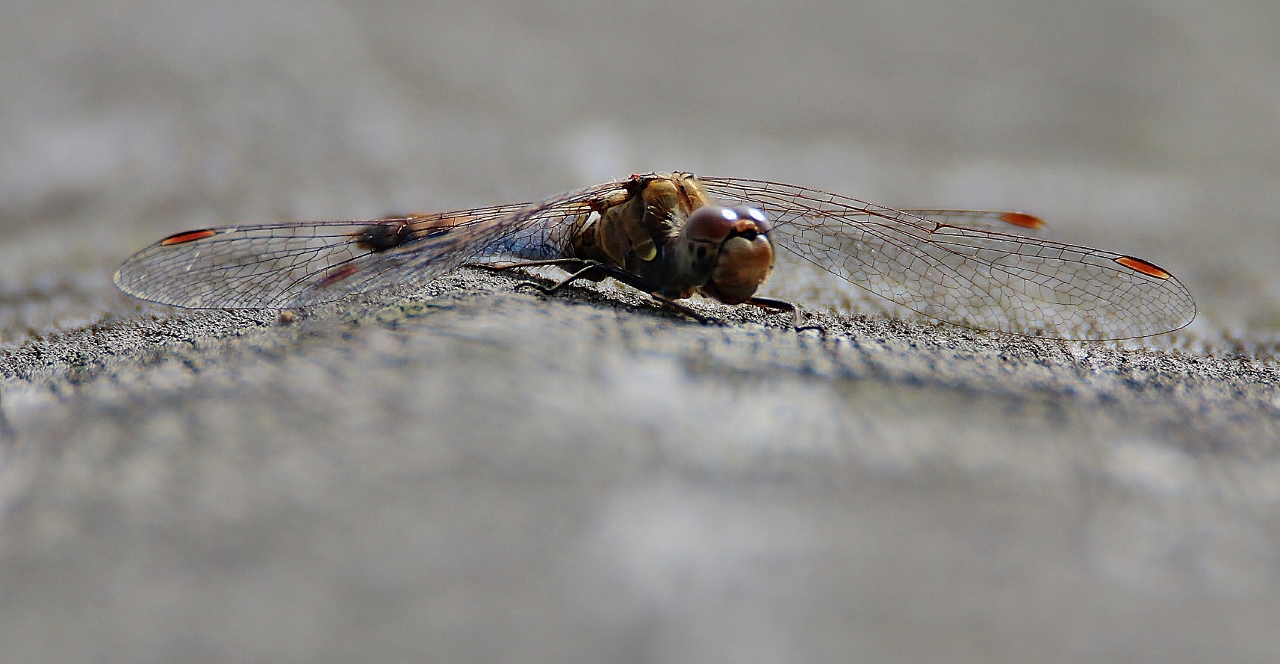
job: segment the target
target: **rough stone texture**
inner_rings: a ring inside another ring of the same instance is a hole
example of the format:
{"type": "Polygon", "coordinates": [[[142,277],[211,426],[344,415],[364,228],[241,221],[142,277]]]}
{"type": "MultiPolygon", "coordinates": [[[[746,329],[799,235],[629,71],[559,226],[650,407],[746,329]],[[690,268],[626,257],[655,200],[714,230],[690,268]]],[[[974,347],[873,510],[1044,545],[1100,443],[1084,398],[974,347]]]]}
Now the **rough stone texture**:
{"type": "Polygon", "coordinates": [[[944,8],[918,3],[433,5],[416,3],[9,3],[0,38],[0,428],[0,661],[955,661],[1275,661],[1280,655],[1280,373],[1274,357],[1280,314],[1276,173],[1280,158],[1277,10],[1270,3],[1084,2],[1047,10],[994,1],[944,8]],[[823,330],[796,333],[777,315],[697,303],[724,324],[698,325],[608,283],[545,297],[515,290],[512,277],[463,269],[419,291],[389,291],[300,312],[185,312],[137,304],[110,288],[109,273],[124,256],[167,232],[243,220],[371,217],[397,211],[528,200],[635,171],[678,169],[795,181],[898,206],[1017,207],[1043,213],[1065,238],[1133,252],[1175,271],[1196,293],[1203,315],[1187,332],[1126,343],[1071,343],[998,336],[896,317],[836,285],[780,272],[773,294],[854,309],[815,315],[823,330]]]}

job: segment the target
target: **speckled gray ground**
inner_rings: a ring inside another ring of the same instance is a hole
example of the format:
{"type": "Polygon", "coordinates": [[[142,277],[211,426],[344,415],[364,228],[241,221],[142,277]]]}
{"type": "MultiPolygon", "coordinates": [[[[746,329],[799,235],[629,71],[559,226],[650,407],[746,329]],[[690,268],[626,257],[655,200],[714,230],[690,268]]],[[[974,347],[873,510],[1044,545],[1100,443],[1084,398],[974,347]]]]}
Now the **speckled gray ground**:
{"type": "Polygon", "coordinates": [[[343,3],[8,3],[0,30],[0,589],[0,661],[634,661],[1275,662],[1280,655],[1280,373],[1280,231],[1275,173],[1280,172],[1280,16],[1273,2],[1093,2],[1044,9],[993,0],[941,8],[929,2],[514,4],[343,3]],[[138,304],[111,289],[109,273],[127,254],[170,231],[245,220],[358,217],[528,199],[638,171],[678,169],[810,184],[890,205],[1022,208],[1046,215],[1062,238],[1133,252],[1175,271],[1197,295],[1202,316],[1185,332],[1126,343],[1070,343],[996,336],[902,318],[834,285],[781,271],[771,293],[813,304],[823,330],[794,333],[780,317],[698,303],[723,324],[698,325],[606,283],[547,297],[515,290],[513,278],[463,269],[421,291],[382,292],[281,318],[274,312],[185,312],[138,304]]]}

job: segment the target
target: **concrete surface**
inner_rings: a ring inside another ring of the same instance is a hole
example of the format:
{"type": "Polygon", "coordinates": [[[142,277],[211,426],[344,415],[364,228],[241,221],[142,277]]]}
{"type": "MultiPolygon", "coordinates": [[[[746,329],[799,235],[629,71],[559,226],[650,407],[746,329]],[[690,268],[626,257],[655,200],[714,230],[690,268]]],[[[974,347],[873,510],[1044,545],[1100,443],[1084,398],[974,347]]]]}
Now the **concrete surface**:
{"type": "Polygon", "coordinates": [[[384,2],[148,3],[8,3],[0,27],[0,661],[706,661],[1160,661],[1275,661],[1280,655],[1280,368],[1280,227],[1275,222],[1280,161],[1280,10],[1268,2],[1084,2],[1043,10],[1018,2],[483,4],[384,2]],[[275,312],[186,312],[139,304],[112,290],[109,274],[124,256],[168,232],[247,220],[359,217],[533,199],[632,172],[670,169],[800,182],[893,206],[1019,208],[1043,214],[1062,238],[1135,253],[1174,271],[1196,294],[1202,316],[1179,334],[1121,343],[1071,343],[996,336],[905,318],[843,286],[779,274],[770,293],[814,305],[824,330],[794,333],[780,317],[703,304],[723,325],[698,325],[606,283],[548,298],[514,290],[514,279],[465,269],[416,292],[382,292],[280,318],[275,312]]]}

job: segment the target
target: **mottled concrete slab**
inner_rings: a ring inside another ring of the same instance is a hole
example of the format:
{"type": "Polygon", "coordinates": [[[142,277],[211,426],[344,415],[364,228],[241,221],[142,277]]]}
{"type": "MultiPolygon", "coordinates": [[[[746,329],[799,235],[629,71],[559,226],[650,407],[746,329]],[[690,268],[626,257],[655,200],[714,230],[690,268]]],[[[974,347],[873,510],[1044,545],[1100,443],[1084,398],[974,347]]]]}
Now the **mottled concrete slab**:
{"type": "Polygon", "coordinates": [[[640,659],[915,660],[945,653],[961,661],[1110,658],[1129,652],[1183,662],[1224,652],[1261,662],[1276,646],[1279,465],[1275,460],[1276,369],[1256,362],[1003,337],[876,319],[826,319],[826,333],[790,331],[784,321],[723,310],[724,326],[706,326],[671,316],[634,296],[580,291],[560,299],[513,293],[509,279],[468,272],[423,297],[378,299],[311,313],[287,325],[272,316],[210,313],[118,321],[24,348],[7,358],[4,403],[9,433],[0,487],[7,502],[3,558],[7,640],[24,659],[152,654],[165,659],[350,659],[368,656],[565,661],[640,659]],[[83,625],[74,639],[56,636],[68,624],[83,625]]]}

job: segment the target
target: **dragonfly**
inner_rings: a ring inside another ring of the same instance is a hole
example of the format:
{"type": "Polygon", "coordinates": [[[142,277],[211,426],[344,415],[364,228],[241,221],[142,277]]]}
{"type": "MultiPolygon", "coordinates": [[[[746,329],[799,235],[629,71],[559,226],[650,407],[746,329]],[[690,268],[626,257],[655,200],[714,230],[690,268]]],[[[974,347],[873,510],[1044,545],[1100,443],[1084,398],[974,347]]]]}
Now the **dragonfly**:
{"type": "Polygon", "coordinates": [[[533,202],[354,221],[296,221],[194,229],[165,237],[128,258],[113,276],[121,291],[143,300],[185,308],[296,309],[388,287],[420,285],[467,265],[494,268],[555,265],[570,273],[546,293],[578,280],[613,278],[701,321],[707,318],[679,301],[698,295],[730,305],[743,304],[796,311],[793,304],[756,295],[779,261],[806,263],[930,319],[978,330],[1064,339],[1101,340],[1144,337],[1182,329],[1194,319],[1197,307],[1187,288],[1167,270],[1139,257],[1049,239],[1042,219],[1023,212],[972,210],[899,210],[803,186],[753,179],[706,177],[676,172],[638,174],[533,202]]]}

